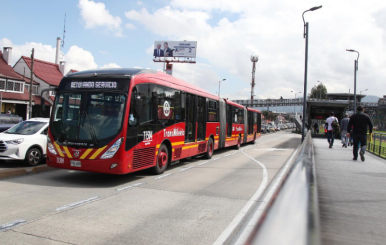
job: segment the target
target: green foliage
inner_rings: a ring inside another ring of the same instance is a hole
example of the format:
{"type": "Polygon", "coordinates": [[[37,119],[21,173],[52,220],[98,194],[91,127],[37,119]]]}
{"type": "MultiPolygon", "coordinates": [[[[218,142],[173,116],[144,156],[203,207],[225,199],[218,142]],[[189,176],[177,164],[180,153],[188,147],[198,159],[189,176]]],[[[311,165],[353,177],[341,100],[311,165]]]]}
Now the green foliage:
{"type": "Polygon", "coordinates": [[[262,113],[264,116],[266,120],[275,121],[277,119],[277,115],[272,112],[268,111],[262,111],[262,113]]]}
{"type": "Polygon", "coordinates": [[[320,99],[327,99],[327,89],[322,83],[318,83],[320,84],[314,86],[311,90],[311,93],[309,94],[309,98],[320,99]]]}

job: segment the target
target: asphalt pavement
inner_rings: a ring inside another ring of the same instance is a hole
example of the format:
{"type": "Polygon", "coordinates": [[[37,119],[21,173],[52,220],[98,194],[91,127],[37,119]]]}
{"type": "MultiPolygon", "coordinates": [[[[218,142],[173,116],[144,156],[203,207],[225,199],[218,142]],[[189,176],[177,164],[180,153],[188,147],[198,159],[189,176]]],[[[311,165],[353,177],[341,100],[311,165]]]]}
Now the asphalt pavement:
{"type": "Polygon", "coordinates": [[[185,160],[178,164],[172,166],[162,175],[152,175],[148,170],[120,176],[65,170],[55,170],[0,180],[0,244],[169,244],[212,244],[227,232],[235,218],[240,216],[240,212],[257,192],[265,188],[262,184],[270,182],[300,143],[299,135],[283,132],[264,135],[254,144],[243,145],[240,150],[228,149],[215,151],[212,160],[196,159],[185,160]]]}

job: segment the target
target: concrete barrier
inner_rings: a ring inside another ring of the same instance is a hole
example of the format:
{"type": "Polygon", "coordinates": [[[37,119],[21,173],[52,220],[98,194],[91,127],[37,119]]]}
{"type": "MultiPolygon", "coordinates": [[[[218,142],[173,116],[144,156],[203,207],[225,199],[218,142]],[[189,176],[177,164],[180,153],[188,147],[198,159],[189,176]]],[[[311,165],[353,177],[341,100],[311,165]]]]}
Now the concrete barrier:
{"type": "Polygon", "coordinates": [[[51,170],[54,170],[55,168],[48,167],[45,163],[44,165],[41,165],[31,168],[32,167],[18,168],[4,169],[0,170],[0,179],[14,177],[25,175],[32,173],[36,173],[43,172],[51,170]]]}

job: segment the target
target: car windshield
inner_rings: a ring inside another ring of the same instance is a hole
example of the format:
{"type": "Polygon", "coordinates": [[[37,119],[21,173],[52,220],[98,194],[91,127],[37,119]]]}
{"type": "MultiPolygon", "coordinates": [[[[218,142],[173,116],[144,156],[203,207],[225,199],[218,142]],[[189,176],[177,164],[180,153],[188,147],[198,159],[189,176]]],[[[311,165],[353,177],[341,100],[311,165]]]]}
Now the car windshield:
{"type": "Polygon", "coordinates": [[[50,127],[54,137],[60,140],[71,140],[94,141],[96,144],[98,140],[114,136],[121,130],[122,126],[124,110],[126,102],[126,96],[118,93],[96,92],[75,92],[71,93],[61,93],[56,96],[50,127]]]}
{"type": "Polygon", "coordinates": [[[7,130],[5,133],[11,134],[30,135],[34,134],[40,130],[45,124],[46,126],[46,122],[32,121],[24,121],[7,130]]]}

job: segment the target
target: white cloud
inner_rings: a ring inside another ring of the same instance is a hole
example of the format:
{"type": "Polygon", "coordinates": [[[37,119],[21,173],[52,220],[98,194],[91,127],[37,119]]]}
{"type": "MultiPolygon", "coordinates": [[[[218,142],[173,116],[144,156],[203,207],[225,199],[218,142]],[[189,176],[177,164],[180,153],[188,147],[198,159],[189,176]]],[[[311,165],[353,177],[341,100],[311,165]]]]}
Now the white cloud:
{"type": "Polygon", "coordinates": [[[65,56],[66,63],[67,61],[66,68],[67,70],[72,69],[78,70],[79,71],[91,69],[95,69],[99,66],[95,63],[92,53],[79,47],[75,45],[72,45],[65,56]]]}
{"type": "Polygon", "coordinates": [[[100,67],[101,68],[121,68],[121,66],[120,66],[115,63],[108,63],[110,64],[106,64],[100,67]]]}
{"type": "MultiPolygon", "coordinates": [[[[276,98],[282,97],[293,98],[292,90],[303,91],[304,65],[304,48],[302,12],[316,4],[304,0],[290,1],[279,0],[274,2],[266,0],[259,1],[247,0],[235,1],[231,0],[213,1],[199,0],[195,1],[181,0],[171,0],[170,5],[151,11],[145,8],[126,11],[125,16],[137,26],[141,24],[154,35],[166,40],[194,40],[198,41],[197,57],[200,62],[187,68],[180,64],[175,65],[175,75],[194,80],[193,77],[202,74],[197,70],[206,66],[216,71],[207,78],[216,81],[224,69],[236,78],[228,88],[224,88],[224,95],[235,96],[233,99],[250,96],[251,69],[250,55],[259,55],[260,59],[257,64],[255,93],[257,97],[276,98]],[[203,65],[198,69],[198,64],[203,65]]],[[[369,93],[381,96],[384,92],[384,85],[386,58],[385,48],[386,38],[386,10],[384,1],[365,2],[344,0],[340,1],[325,0],[322,9],[305,14],[306,21],[310,22],[308,74],[308,92],[319,79],[327,86],[329,92],[348,92],[348,88],[353,90],[353,63],[356,56],[344,50],[348,48],[360,50],[358,78],[358,91],[369,88],[369,93]]],[[[151,55],[149,47],[146,52],[151,55]]]]}
{"type": "MultiPolygon", "coordinates": [[[[11,43],[13,42],[6,38],[0,39],[0,47],[12,47],[12,59],[11,66],[19,60],[21,56],[25,56],[30,57],[32,48],[34,48],[34,58],[45,61],[54,63],[55,61],[56,50],[53,46],[40,43],[28,42],[24,44],[19,45],[11,43]]],[[[73,45],[64,56],[61,60],[66,61],[65,74],[71,69],[79,70],[80,71],[90,69],[95,69],[99,66],[95,62],[92,53],[80,47],[73,45]]]]}
{"type": "Polygon", "coordinates": [[[131,23],[126,23],[125,26],[126,29],[131,29],[132,30],[137,28],[131,23]]]}
{"type": "Polygon", "coordinates": [[[109,13],[109,12],[106,8],[104,3],[97,2],[85,0],[79,0],[78,6],[81,10],[81,15],[85,23],[85,29],[91,29],[99,27],[105,27],[109,30],[115,33],[116,36],[122,36],[122,29],[121,24],[122,22],[120,17],[115,17],[109,13]]]}

